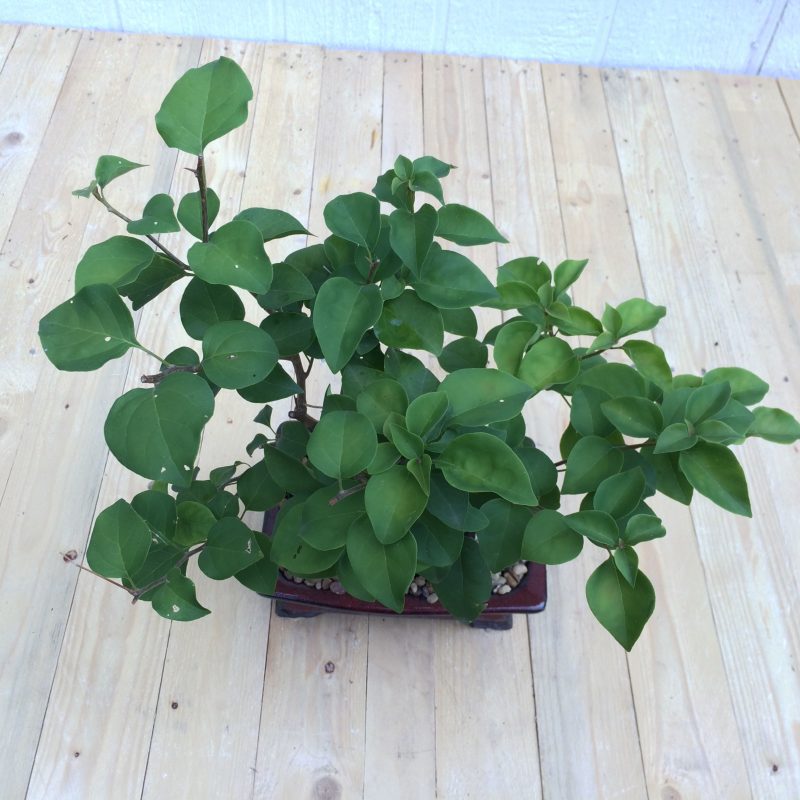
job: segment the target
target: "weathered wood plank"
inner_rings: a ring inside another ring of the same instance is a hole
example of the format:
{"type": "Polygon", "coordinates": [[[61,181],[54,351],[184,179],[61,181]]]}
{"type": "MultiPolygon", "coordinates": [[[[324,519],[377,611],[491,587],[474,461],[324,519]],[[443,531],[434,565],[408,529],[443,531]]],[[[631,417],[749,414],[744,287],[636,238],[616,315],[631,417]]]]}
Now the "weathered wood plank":
{"type": "MultiPolygon", "coordinates": [[[[433,666],[436,678],[436,775],[439,798],[501,797],[525,787],[526,797],[538,797],[541,789],[527,627],[519,619],[510,632],[470,630],[455,622],[440,622],[434,632],[433,666]],[[505,678],[496,679],[501,669],[505,678]],[[490,704],[480,700],[491,696],[490,704]]],[[[480,61],[426,55],[423,62],[424,84],[424,127],[426,152],[458,166],[445,183],[445,196],[448,201],[463,203],[492,218],[492,191],[482,69],[480,61]]],[[[492,279],[497,265],[494,247],[463,249],[492,279]]],[[[500,321],[500,312],[483,308],[477,312],[479,331],[484,333],[500,321]]]]}
{"type": "MultiPolygon", "coordinates": [[[[704,233],[699,250],[671,254],[670,266],[682,279],[665,291],[667,302],[686,307],[686,318],[695,321],[698,315],[713,319],[717,335],[710,341],[683,330],[683,351],[694,358],[693,369],[708,368],[733,362],[753,368],[773,384],[767,403],[797,409],[797,341],[793,333],[799,307],[796,297],[797,232],[789,222],[797,213],[796,177],[800,172],[797,141],[774,81],[767,79],[740,79],[675,73],[662,76],[663,97],[654,91],[648,101],[652,113],[672,121],[680,162],[655,152],[649,165],[632,161],[622,168],[634,185],[654,184],[654,169],[660,169],[660,202],[676,219],[671,231],[698,230],[704,233]]],[[[797,595],[797,553],[792,506],[799,450],[751,442],[739,452],[750,484],[754,520],[735,519],[705,501],[692,509],[706,576],[754,795],[758,797],[784,797],[800,793],[800,763],[792,726],[800,716],[795,670],[800,644],[790,613],[797,595]]],[[[656,252],[645,274],[645,282],[659,288],[666,268],[656,252]]],[[[641,246],[652,246],[643,230],[641,246]]]]}
{"type": "MultiPolygon", "coordinates": [[[[363,795],[367,650],[367,620],[352,615],[326,615],[310,620],[286,620],[272,615],[254,796],[264,799],[283,796],[356,797],[363,795]]],[[[384,60],[381,54],[325,53],[317,134],[309,227],[312,232],[324,231],[323,206],[334,196],[346,192],[370,190],[380,169],[381,111],[384,60]]],[[[328,371],[314,368],[308,383],[309,401],[319,404],[331,377],[328,371]]]]}
{"type": "MultiPolygon", "coordinates": [[[[118,497],[129,497],[147,484],[109,458],[101,487],[99,479],[108,454],[98,422],[121,389],[138,385],[138,376],[152,369],[153,359],[138,352],[132,358],[119,359],[92,376],[59,375],[54,390],[37,392],[36,398],[48,402],[46,438],[31,447],[38,481],[64,488],[51,509],[31,503],[32,481],[17,499],[25,503],[26,523],[35,530],[59,531],[40,558],[43,566],[52,560],[65,576],[55,575],[54,590],[69,582],[58,599],[46,597],[49,609],[55,605],[71,611],[50,693],[29,786],[28,797],[81,796],[140,796],[170,625],[145,607],[131,608],[127,594],[83,573],[71,598],[74,572],[57,561],[58,548],[82,550],[92,516],[118,497]],[[53,398],[70,398],[74,416],[80,413],[81,425],[65,428],[62,415],[53,408],[53,398]],[[50,441],[63,448],[55,458],[50,441]]],[[[140,162],[150,161],[156,169],[136,171],[108,192],[116,204],[135,213],[149,194],[168,189],[175,167],[175,154],[164,147],[153,126],[153,97],[161,97],[180,74],[197,63],[201,42],[169,39],[123,39],[113,45],[101,34],[93,48],[117,54],[119,46],[135,48],[127,57],[128,71],[102,66],[105,73],[120,73],[121,87],[109,80],[110,91],[117,90],[123,114],[108,148],[140,162]]],[[[146,312],[140,317],[142,338],[155,349],[167,352],[180,332],[173,327],[179,293],[174,291],[154,324],[146,312]]],[[[92,243],[120,230],[120,223],[93,204],[93,214],[102,213],[100,226],[88,228],[87,239],[92,243]]],[[[82,95],[88,85],[103,104],[106,83],[97,79],[99,64],[93,72],[83,76],[82,95]]],[[[74,261],[60,260],[60,283],[65,296],[72,281],[74,261]]],[[[98,153],[95,149],[83,171],[90,174],[98,153]]],[[[51,642],[56,654],[62,636],[51,642]]]]}

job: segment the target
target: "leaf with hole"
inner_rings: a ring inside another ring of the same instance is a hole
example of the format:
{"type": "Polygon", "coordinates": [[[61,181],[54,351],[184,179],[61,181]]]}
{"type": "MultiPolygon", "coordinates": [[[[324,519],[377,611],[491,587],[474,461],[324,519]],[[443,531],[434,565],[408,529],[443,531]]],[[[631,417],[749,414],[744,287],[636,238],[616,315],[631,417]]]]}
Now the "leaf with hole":
{"type": "Polygon", "coordinates": [[[45,355],[58,369],[68,371],[85,371],[97,369],[108,361],[122,356],[132,347],[139,347],[134,331],[132,315],[118,294],[111,286],[103,284],[85,286],[71,299],[54,308],[40,320],[38,333],[45,355]]]}
{"type": "Polygon", "coordinates": [[[215,580],[223,580],[229,578],[263,558],[263,554],[256,540],[258,535],[236,517],[224,517],[215,523],[209,532],[206,545],[198,557],[198,566],[204,574],[215,580]]]}
{"type": "Polygon", "coordinates": [[[174,621],[192,621],[205,616],[211,612],[197,601],[195,584],[177,568],[173,568],[167,574],[165,582],[154,591],[151,598],[152,607],[161,616],[174,621]]]}

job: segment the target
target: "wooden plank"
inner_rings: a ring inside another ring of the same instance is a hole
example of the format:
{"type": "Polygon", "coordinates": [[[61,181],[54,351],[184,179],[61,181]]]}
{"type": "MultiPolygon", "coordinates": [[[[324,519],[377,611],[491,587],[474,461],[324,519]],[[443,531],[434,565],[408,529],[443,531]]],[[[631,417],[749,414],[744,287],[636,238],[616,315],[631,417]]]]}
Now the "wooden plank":
{"type": "MultiPolygon", "coordinates": [[[[789,183],[797,172],[797,143],[773,82],[764,79],[732,80],[676,73],[663,76],[663,95],[651,93],[652,113],[672,122],[680,160],[657,153],[647,166],[623,157],[623,171],[629,181],[653,185],[655,171],[659,170],[660,206],[670,211],[668,234],[672,241],[684,243],[692,230],[704,238],[697,248],[670,254],[669,274],[662,251],[648,232],[653,222],[643,209],[632,216],[640,248],[647,247],[649,264],[644,279],[668,299],[685,306],[685,319],[715,318],[716,337],[699,336],[690,328],[679,331],[697,369],[732,363],[753,367],[773,382],[774,402],[796,408],[797,353],[787,316],[798,304],[779,287],[778,274],[791,289],[797,261],[791,246],[797,235],[785,221],[797,204],[789,183]],[[756,128],[745,116],[757,111],[765,137],[756,139],[756,128]],[[668,274],[680,276],[675,285],[663,286],[668,274]],[[709,312],[705,299],[712,297],[716,306],[709,312]],[[685,197],[692,203],[680,214],[685,197]]],[[[800,643],[789,613],[797,594],[797,554],[790,532],[797,512],[792,475],[796,473],[797,451],[751,443],[741,452],[754,506],[754,521],[735,520],[709,503],[699,502],[693,513],[754,796],[789,797],[799,793],[800,768],[791,725],[800,715],[794,670],[800,643]]]]}
{"type": "Polygon", "coordinates": [[[20,27],[15,25],[5,23],[0,25],[0,71],[4,68],[5,62],[9,54],[20,31],[20,27]]]}
{"type": "MultiPolygon", "coordinates": [[[[629,658],[639,729],[650,792],[667,785],[682,796],[735,796],[749,790],[743,750],[703,574],[703,568],[689,510],[662,497],[653,500],[653,507],[662,517],[669,536],[640,549],[641,565],[656,587],[657,610],[642,639],[629,658]],[[666,663],[661,654],[671,653],[666,663]],[[661,702],[651,702],[655,695],[661,702]]],[[[659,82],[655,73],[606,73],[602,76],[614,138],[622,160],[630,160],[635,152],[657,162],[663,152],[676,157],[676,146],[668,121],[653,113],[652,84],[659,82]]],[[[654,184],[624,183],[631,214],[637,215],[645,204],[655,209],[649,222],[662,228],[672,223],[671,208],[658,205],[662,194],[647,191],[654,184]]],[[[622,293],[647,295],[652,302],[669,304],[670,316],[682,316],[681,304],[671,304],[648,285],[649,293],[644,292],[639,272],[629,275],[623,270],[621,281],[628,275],[631,285],[622,293]]],[[[660,327],[655,335],[678,373],[687,368],[680,340],[667,339],[660,327]]],[[[646,275],[652,254],[646,247],[638,252],[646,275]]],[[[681,246],[690,251],[693,245],[689,242],[681,246]]]]}
{"type": "MultiPolygon", "coordinates": [[[[20,350],[3,356],[0,373],[3,377],[3,451],[11,457],[3,462],[5,490],[0,508],[13,533],[0,539],[0,602],[8,611],[0,631],[0,716],[4,721],[0,752],[9,756],[3,779],[11,796],[21,796],[29,777],[78,572],[62,563],[57,553],[83,549],[106,453],[100,424],[125,372],[119,361],[90,376],[69,375],[44,364],[35,333],[39,315],[70,295],[74,265],[82,248],[101,237],[108,214],[84,200],[69,196],[69,188],[84,185],[99,153],[124,144],[134,159],[148,142],[137,129],[150,87],[144,80],[129,88],[126,84],[127,73],[116,69],[117,62],[134,65],[142,45],[133,39],[111,46],[117,38],[103,34],[81,40],[47,133],[11,225],[13,249],[0,258],[0,281],[6,312],[0,323],[3,341],[19,342],[20,350]],[[132,109],[115,136],[117,119],[123,107],[132,109]],[[94,83],[95,106],[86,101],[86,89],[94,83]],[[54,163],[63,165],[62,178],[53,182],[54,163]],[[19,454],[7,484],[13,454],[19,454]],[[21,349],[34,351],[24,362],[21,349]],[[76,123],[75,108],[84,109],[76,123]],[[43,486],[47,492],[47,502],[42,502],[43,486]],[[88,219],[93,220],[84,239],[88,219]]],[[[163,186],[163,170],[135,172],[126,187],[163,186]]],[[[144,47],[144,58],[155,54],[144,47]]],[[[126,188],[117,195],[127,200],[126,188]]]]}
{"type": "MultiPolygon", "coordinates": [[[[450,621],[438,624],[434,632],[433,667],[436,678],[436,777],[439,798],[498,797],[524,789],[527,797],[539,797],[541,788],[527,627],[518,621],[509,633],[473,630],[450,621]],[[491,697],[490,704],[479,700],[491,697]]],[[[492,196],[482,66],[479,60],[425,55],[423,63],[425,152],[459,166],[445,182],[445,199],[472,207],[492,217],[492,196]]],[[[484,247],[463,250],[493,279],[497,263],[494,248],[484,247]]],[[[479,329],[484,332],[500,321],[500,313],[488,309],[478,312],[479,329]]]]}
{"type": "Polygon", "coordinates": [[[80,37],[79,32],[33,27],[27,27],[22,29],[0,74],[0,108],[4,109],[0,129],[0,241],[4,241],[27,177],[42,144],[46,130],[80,37]]]}
{"type": "MultiPolygon", "coordinates": [[[[285,620],[272,615],[254,795],[264,799],[283,796],[358,797],[363,794],[367,639],[367,622],[361,617],[336,614],[308,620],[285,620]]],[[[370,189],[380,168],[381,106],[384,58],[378,54],[327,52],[324,61],[309,224],[311,232],[324,232],[323,207],[334,195],[370,189]]],[[[315,369],[308,382],[310,400],[319,403],[330,376],[328,372],[315,369]]]]}
{"type": "MultiPolygon", "coordinates": [[[[50,692],[28,793],[30,798],[140,796],[170,624],[144,606],[132,609],[127,594],[83,573],[77,583],[55,677],[50,692]]],[[[62,549],[82,550],[92,513],[120,497],[129,497],[147,484],[110,460],[98,499],[99,474],[107,455],[100,424],[113,397],[137,384],[139,375],[152,370],[153,360],[140,353],[114,362],[93,376],[60,376],[53,392],[48,392],[43,379],[35,397],[50,404],[43,416],[46,438],[30,443],[35,481],[28,482],[60,487],[48,509],[32,505],[30,490],[12,496],[22,501],[32,530],[53,532],[39,560],[45,565],[62,549]],[[74,421],[66,434],[62,415],[53,411],[53,397],[69,398],[74,421]],[[47,442],[58,442],[62,449],[56,457],[47,442]]],[[[175,154],[164,147],[152,123],[153,108],[178,76],[197,63],[201,42],[167,39],[113,38],[113,44],[98,34],[95,47],[115,61],[114,68],[95,69],[82,77],[82,96],[88,86],[101,104],[109,74],[118,74],[120,85],[111,84],[125,113],[108,148],[140,162],[150,161],[156,169],[136,171],[109,191],[112,201],[135,214],[151,193],[167,190],[175,167],[175,154]]],[[[173,292],[152,326],[142,314],[141,338],[157,350],[169,351],[179,293],[173,292]]],[[[100,229],[89,228],[87,239],[92,242],[120,229],[120,224],[95,205],[93,213],[102,213],[100,229]]],[[[60,261],[60,283],[66,295],[72,279],[73,261],[60,261]]],[[[70,594],[63,590],[61,598],[45,596],[48,606],[69,607],[70,594]]],[[[61,637],[61,628],[52,643],[56,654],[61,637]]],[[[54,584],[59,587],[68,579],[57,574],[54,584]]],[[[93,165],[98,153],[96,146],[87,162],[93,165]]],[[[56,562],[62,573],[72,572],[56,562]]],[[[82,108],[82,99],[71,108],[82,108]]]]}
{"type": "MultiPolygon", "coordinates": [[[[233,581],[211,581],[201,574],[194,559],[188,569],[204,605],[213,613],[192,625],[171,625],[141,797],[148,798],[175,796],[248,797],[252,789],[260,710],[259,704],[252,701],[261,694],[269,624],[269,603],[233,581]],[[220,653],[224,657],[206,658],[208,653],[220,653]],[[187,741],[187,729],[198,733],[187,741]]],[[[200,64],[225,56],[235,59],[252,81],[255,96],[247,123],[208,146],[205,153],[208,183],[220,197],[224,221],[240,210],[247,163],[254,156],[253,133],[264,114],[262,107],[270,98],[259,91],[265,48],[261,45],[209,39],[203,46],[200,64]]],[[[244,446],[253,436],[250,408],[235,392],[222,391],[215,398],[215,414],[206,428],[198,460],[202,474],[246,456],[244,446]]],[[[177,181],[187,191],[196,191],[193,174],[181,170],[177,181]]],[[[259,530],[262,514],[247,514],[245,522],[259,530]]],[[[179,320],[173,316],[171,322],[180,328],[179,320]]],[[[265,203],[271,206],[273,198],[266,196],[265,203]]]]}
{"type": "MultiPolygon", "coordinates": [[[[413,794],[423,797],[435,797],[435,679],[429,664],[433,650],[435,621],[387,617],[370,618],[368,625],[368,657],[366,717],[364,797],[380,796],[386,800],[404,799],[413,794]]],[[[382,171],[390,169],[398,155],[403,154],[413,159],[423,154],[422,59],[418,54],[389,54],[384,57],[383,122],[382,129],[382,171]]]]}

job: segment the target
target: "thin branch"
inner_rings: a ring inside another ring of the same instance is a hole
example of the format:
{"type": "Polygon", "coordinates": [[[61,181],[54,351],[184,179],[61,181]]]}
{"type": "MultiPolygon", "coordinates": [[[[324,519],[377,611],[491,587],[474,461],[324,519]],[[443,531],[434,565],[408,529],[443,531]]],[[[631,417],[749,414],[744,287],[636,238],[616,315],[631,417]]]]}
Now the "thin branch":
{"type": "Polygon", "coordinates": [[[197,166],[194,172],[198,182],[201,208],[202,242],[209,242],[209,224],[208,217],[207,186],[204,157],[201,153],[198,157],[197,166]]]}
{"type": "Polygon", "coordinates": [[[169,367],[158,373],[149,375],[142,375],[140,379],[141,383],[146,384],[158,384],[170,374],[183,372],[194,373],[198,373],[201,369],[201,365],[178,365],[169,367]]]}
{"type": "MultiPolygon", "coordinates": [[[[107,210],[110,213],[116,216],[128,224],[133,220],[112,206],[98,188],[95,188],[93,195],[107,210]]],[[[146,238],[150,241],[178,266],[185,271],[190,271],[189,266],[182,261],[162,244],[153,236],[149,234],[145,234],[146,238]]]]}
{"type": "Polygon", "coordinates": [[[302,422],[309,430],[313,430],[318,421],[317,419],[308,414],[308,407],[306,401],[306,380],[311,370],[313,363],[313,359],[309,359],[309,363],[307,368],[303,367],[299,354],[293,354],[290,359],[294,369],[296,382],[302,391],[294,396],[294,408],[287,414],[291,418],[302,422]]]}
{"type": "Polygon", "coordinates": [[[366,481],[364,481],[356,485],[347,489],[342,489],[333,497],[328,501],[329,505],[333,506],[347,497],[355,494],[365,489],[366,485],[366,481]]]}
{"type": "MultiPolygon", "coordinates": [[[[132,596],[132,604],[135,604],[141,596],[155,588],[166,583],[167,577],[166,575],[153,581],[144,587],[133,590],[123,586],[132,596]]],[[[188,551],[174,564],[172,568],[179,568],[193,556],[205,549],[207,543],[203,543],[197,547],[188,551]]]]}

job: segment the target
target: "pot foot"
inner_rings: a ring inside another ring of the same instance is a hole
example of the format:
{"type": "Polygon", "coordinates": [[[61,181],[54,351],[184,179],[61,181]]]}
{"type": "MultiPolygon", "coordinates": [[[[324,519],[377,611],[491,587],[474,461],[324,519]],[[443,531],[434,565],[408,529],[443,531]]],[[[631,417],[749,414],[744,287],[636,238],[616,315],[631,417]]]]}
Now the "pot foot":
{"type": "Polygon", "coordinates": [[[512,629],[513,623],[513,617],[510,612],[505,614],[485,614],[470,623],[470,627],[477,629],[503,631],[512,629]]]}

